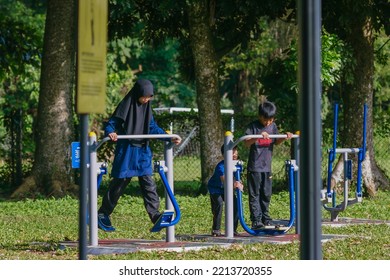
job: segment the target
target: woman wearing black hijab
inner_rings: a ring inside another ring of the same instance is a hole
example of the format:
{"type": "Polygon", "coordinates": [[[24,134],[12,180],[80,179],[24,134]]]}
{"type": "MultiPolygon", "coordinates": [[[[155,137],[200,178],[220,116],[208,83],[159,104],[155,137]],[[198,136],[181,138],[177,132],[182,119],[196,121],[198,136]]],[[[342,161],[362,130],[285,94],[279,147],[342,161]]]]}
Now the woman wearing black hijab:
{"type": "MultiPolygon", "coordinates": [[[[152,152],[148,144],[148,139],[117,139],[117,135],[167,134],[164,130],[158,126],[153,117],[150,101],[153,96],[153,85],[149,80],[139,79],[130,91],[119,104],[106,125],[105,130],[105,135],[110,137],[112,141],[117,141],[115,152],[115,156],[111,173],[112,179],[110,183],[109,188],[103,199],[102,205],[98,211],[98,227],[105,231],[116,231],[111,222],[110,217],[126,187],[134,176],[138,177],[140,186],[144,201],[145,208],[153,224],[157,221],[161,214],[159,211],[160,202],[156,185],[152,176],[153,172],[152,163],[152,152]]],[[[180,143],[180,139],[171,139],[176,144],[180,143]]]]}

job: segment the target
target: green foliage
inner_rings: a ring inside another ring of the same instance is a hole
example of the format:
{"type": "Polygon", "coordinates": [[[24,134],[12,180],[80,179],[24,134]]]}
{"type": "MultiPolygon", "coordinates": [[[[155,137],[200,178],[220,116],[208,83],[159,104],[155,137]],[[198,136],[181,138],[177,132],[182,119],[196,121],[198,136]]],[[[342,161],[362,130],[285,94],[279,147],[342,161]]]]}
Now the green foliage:
{"type": "Polygon", "coordinates": [[[185,81],[182,77],[179,70],[178,55],[179,42],[176,40],[165,40],[164,43],[157,46],[143,45],[142,50],[139,56],[132,60],[133,69],[139,65],[142,65],[142,72],[136,75],[140,78],[145,78],[149,79],[153,82],[156,93],[154,97],[153,104],[154,108],[161,107],[187,107],[191,108],[196,107],[195,92],[194,85],[185,81]]]}
{"type": "Polygon", "coordinates": [[[257,40],[253,39],[248,44],[245,49],[242,45],[239,45],[233,49],[230,53],[223,58],[222,61],[224,65],[225,75],[229,72],[233,70],[247,70],[252,75],[258,74],[261,69],[266,65],[267,65],[272,52],[278,47],[276,40],[272,36],[272,29],[266,17],[261,19],[260,19],[258,24],[260,29],[264,30],[263,31],[257,40]]]}
{"type": "Polygon", "coordinates": [[[138,38],[122,37],[124,38],[112,40],[108,45],[107,62],[108,73],[107,78],[106,113],[93,116],[91,122],[97,130],[103,129],[103,122],[109,118],[123,97],[126,95],[133,85],[135,80],[139,78],[143,78],[150,79],[154,85],[155,93],[152,104],[153,108],[164,107],[195,107],[195,96],[193,86],[183,81],[180,77],[176,60],[178,43],[177,41],[169,40],[158,48],[154,48],[141,42],[138,38]]]}
{"type": "MultiPolygon", "coordinates": [[[[286,52],[284,57],[277,57],[270,62],[260,78],[265,94],[277,104],[279,111],[278,118],[282,121],[281,126],[290,128],[290,130],[298,130],[298,120],[290,116],[298,116],[298,86],[297,82],[298,60],[298,56],[297,41],[293,40],[286,52]]],[[[352,63],[351,52],[337,36],[330,34],[323,30],[322,39],[322,59],[321,78],[323,89],[322,118],[325,119],[330,111],[330,104],[327,99],[334,99],[333,95],[333,87],[337,85],[342,78],[348,81],[352,63]]]]}
{"type": "Polygon", "coordinates": [[[8,1],[0,0],[0,4],[2,8],[2,15],[0,19],[0,106],[0,118],[2,122],[0,129],[0,136],[3,140],[0,145],[0,157],[6,162],[2,166],[1,183],[2,191],[8,192],[12,181],[13,187],[22,180],[22,176],[31,170],[31,161],[35,147],[33,129],[38,105],[40,62],[43,43],[43,36],[45,15],[33,4],[34,10],[23,3],[28,1],[8,1]]]}
{"type": "Polygon", "coordinates": [[[27,65],[33,65],[38,68],[40,61],[40,56],[43,44],[44,18],[44,14],[37,14],[32,10],[25,6],[22,1],[14,1],[0,0],[0,4],[2,8],[2,15],[0,19],[0,80],[4,79],[5,73],[10,72],[16,75],[24,72],[24,67],[27,65]]]}
{"type": "Polygon", "coordinates": [[[108,43],[107,62],[107,84],[106,107],[106,117],[110,115],[123,97],[124,97],[133,85],[135,78],[133,71],[129,62],[137,57],[141,51],[142,46],[138,39],[127,38],[125,38],[114,40],[108,43]]]}
{"type": "Polygon", "coordinates": [[[112,41],[116,39],[130,36],[132,38],[136,38],[137,36],[136,32],[137,28],[133,28],[137,26],[141,23],[139,16],[135,11],[135,6],[134,1],[122,0],[109,0],[109,12],[108,33],[109,41],[112,41]]]}
{"type": "MultiPolygon", "coordinates": [[[[276,103],[278,107],[278,124],[283,128],[287,128],[291,131],[298,129],[298,123],[297,119],[298,111],[298,81],[297,77],[298,67],[298,47],[295,39],[297,31],[295,25],[286,23],[279,21],[270,21],[264,17],[259,22],[259,28],[264,30],[258,38],[254,37],[249,43],[246,48],[237,47],[222,59],[222,69],[221,74],[222,88],[226,91],[232,91],[235,84],[231,84],[231,78],[233,71],[245,71],[250,77],[250,94],[256,96],[257,92],[265,96],[276,103]],[[278,34],[283,33],[283,39],[278,34]]],[[[329,103],[328,98],[334,99],[333,95],[335,95],[333,87],[339,83],[341,79],[350,83],[352,74],[353,62],[351,52],[338,37],[323,30],[322,39],[322,66],[321,79],[323,87],[323,96],[324,100],[322,117],[325,119],[329,111],[329,103]]],[[[256,106],[249,111],[257,111],[256,106]]],[[[258,102],[245,102],[253,105],[258,102]]]]}
{"type": "Polygon", "coordinates": [[[343,40],[349,32],[354,32],[352,27],[358,25],[362,26],[362,22],[370,19],[372,26],[375,31],[379,31],[383,28],[387,35],[390,35],[389,15],[389,4],[387,0],[375,0],[371,1],[361,0],[356,1],[354,0],[341,1],[335,0],[322,1],[322,21],[325,27],[329,32],[337,34],[343,40]]]}
{"type": "Polygon", "coordinates": [[[390,53],[390,39],[383,32],[380,33],[375,42],[375,62],[374,91],[374,123],[378,123],[382,125],[375,126],[375,133],[380,135],[385,136],[389,135],[390,131],[390,65],[389,61],[390,53]]]}
{"type": "Polygon", "coordinates": [[[243,93],[247,99],[244,103],[244,112],[249,114],[252,112],[256,112],[258,103],[257,99],[257,95],[261,90],[261,83],[257,77],[262,76],[262,70],[267,69],[268,63],[274,52],[278,47],[278,43],[272,35],[275,28],[269,21],[269,17],[264,17],[259,19],[257,29],[262,30],[261,34],[255,36],[254,32],[251,36],[252,39],[245,43],[239,44],[230,51],[230,52],[223,56],[220,62],[219,77],[221,94],[229,93],[228,97],[232,100],[232,95],[231,93],[235,91],[239,83],[244,83],[247,81],[243,81],[238,78],[241,72],[245,73],[249,78],[247,84],[248,88],[247,93],[243,93]]]}
{"type": "MultiPolygon", "coordinates": [[[[44,14],[37,14],[22,3],[22,1],[16,1],[12,2],[4,0],[0,0],[2,8],[2,16],[0,19],[0,79],[1,83],[0,88],[0,105],[2,108],[1,114],[2,119],[10,115],[12,111],[19,110],[28,111],[37,107],[39,80],[39,74],[40,60],[43,42],[44,18],[44,14]]],[[[31,132],[31,119],[25,125],[31,132]]]]}
{"type": "MultiPolygon", "coordinates": [[[[5,163],[0,164],[0,196],[8,197],[11,193],[13,191],[13,187],[12,183],[14,174],[14,167],[9,164],[5,162],[5,163]]],[[[22,166],[22,170],[23,174],[28,175],[31,173],[32,167],[32,160],[28,159],[23,161],[22,166]]]]}

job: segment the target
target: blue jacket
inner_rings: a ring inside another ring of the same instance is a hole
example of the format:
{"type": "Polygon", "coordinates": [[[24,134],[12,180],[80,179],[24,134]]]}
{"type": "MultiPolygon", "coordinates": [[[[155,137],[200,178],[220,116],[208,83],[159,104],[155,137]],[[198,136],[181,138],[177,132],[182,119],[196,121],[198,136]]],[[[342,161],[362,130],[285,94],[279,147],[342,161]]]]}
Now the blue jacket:
{"type": "MultiPolygon", "coordinates": [[[[151,175],[153,174],[152,157],[152,152],[148,144],[141,147],[133,146],[128,139],[118,139],[115,150],[115,156],[111,173],[111,176],[115,178],[128,178],[136,176],[151,175]]],[[[105,130],[105,135],[107,136],[111,133],[117,131],[118,135],[122,134],[123,128],[122,129],[123,120],[112,116],[106,125],[105,130]]],[[[167,134],[164,130],[157,125],[157,124],[152,117],[150,123],[149,134],[167,134]]]]}
{"type": "Polygon", "coordinates": [[[224,176],[225,171],[224,170],[224,160],[221,160],[216,166],[213,174],[209,180],[208,183],[208,190],[210,194],[219,194],[223,195],[224,193],[224,185],[220,177],[223,176],[224,176]]]}

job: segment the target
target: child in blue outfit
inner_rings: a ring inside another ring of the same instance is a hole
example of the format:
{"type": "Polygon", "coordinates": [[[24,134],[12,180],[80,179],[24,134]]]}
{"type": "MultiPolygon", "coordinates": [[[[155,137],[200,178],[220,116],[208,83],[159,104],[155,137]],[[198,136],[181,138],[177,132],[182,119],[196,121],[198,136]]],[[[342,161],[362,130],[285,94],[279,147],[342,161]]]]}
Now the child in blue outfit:
{"type": "MultiPolygon", "coordinates": [[[[117,142],[115,150],[115,156],[111,173],[112,178],[108,190],[103,198],[102,204],[98,211],[98,224],[99,228],[105,231],[111,232],[116,230],[111,223],[110,216],[114,210],[127,185],[131,182],[132,177],[137,176],[142,194],[145,208],[152,223],[155,223],[161,215],[159,211],[160,202],[155,182],[152,176],[153,172],[152,163],[152,152],[147,139],[118,139],[116,135],[167,134],[164,130],[158,126],[153,117],[152,110],[150,102],[154,93],[152,84],[149,80],[141,79],[136,82],[134,86],[119,104],[111,117],[105,127],[105,135],[110,137],[111,140],[117,142]]],[[[171,139],[176,144],[180,143],[180,139],[171,139]]]]}
{"type": "Polygon", "coordinates": [[[247,169],[247,180],[249,200],[250,216],[252,223],[252,229],[257,230],[271,224],[272,219],[269,213],[269,208],[272,192],[272,169],[271,171],[273,146],[282,143],[283,141],[292,137],[292,133],[287,132],[285,138],[272,139],[268,136],[279,133],[274,120],[276,113],[276,107],[272,102],[266,101],[259,105],[258,112],[258,119],[250,123],[245,131],[245,135],[262,135],[264,138],[253,138],[245,140],[245,145],[250,148],[247,169]]]}
{"type": "MultiPolygon", "coordinates": [[[[221,236],[221,222],[223,210],[224,198],[224,176],[225,172],[224,167],[224,160],[221,160],[216,166],[213,174],[208,182],[208,191],[210,195],[211,207],[212,212],[213,216],[212,233],[213,236],[221,236]]],[[[234,234],[237,235],[238,219],[237,206],[237,202],[234,196],[234,234]]],[[[241,182],[234,179],[233,184],[233,188],[239,188],[242,192],[243,186],[241,182]]],[[[238,160],[238,154],[237,147],[233,147],[233,160],[238,160]]],[[[221,150],[222,156],[224,153],[224,145],[222,145],[221,150]]]]}

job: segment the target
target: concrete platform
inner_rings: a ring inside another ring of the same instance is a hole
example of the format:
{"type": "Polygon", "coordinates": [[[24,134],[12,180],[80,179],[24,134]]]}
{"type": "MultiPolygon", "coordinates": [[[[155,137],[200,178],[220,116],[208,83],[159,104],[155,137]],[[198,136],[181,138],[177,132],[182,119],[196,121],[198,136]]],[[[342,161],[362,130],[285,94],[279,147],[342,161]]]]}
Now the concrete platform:
{"type": "MultiPolygon", "coordinates": [[[[153,251],[151,250],[181,252],[191,250],[199,250],[209,248],[215,246],[226,248],[235,244],[271,243],[274,244],[284,244],[294,242],[299,242],[299,234],[295,234],[293,228],[290,233],[272,236],[267,235],[257,236],[253,236],[245,232],[241,233],[237,236],[230,238],[223,236],[219,237],[215,237],[206,234],[182,235],[176,235],[176,242],[167,242],[163,240],[124,239],[102,239],[98,241],[98,246],[87,246],[87,253],[91,255],[116,254],[128,253],[142,251],[153,251]]],[[[346,226],[356,224],[386,224],[390,226],[390,221],[386,221],[362,219],[339,218],[338,221],[331,222],[326,220],[322,222],[322,226],[330,226],[335,227],[346,226]]],[[[324,234],[321,238],[321,242],[326,242],[332,239],[340,239],[348,237],[348,235],[336,235],[324,234]]],[[[61,248],[72,247],[78,247],[78,241],[65,241],[60,244],[61,248]]]]}
{"type": "MultiPolygon", "coordinates": [[[[213,237],[210,235],[199,235],[177,236],[175,242],[167,242],[164,240],[153,240],[131,239],[106,239],[98,241],[98,246],[87,246],[87,253],[92,255],[113,254],[118,254],[142,251],[151,251],[155,250],[160,251],[171,251],[180,252],[192,250],[199,250],[216,246],[226,248],[234,244],[270,243],[275,244],[281,244],[290,243],[294,241],[299,241],[299,235],[295,234],[287,234],[276,236],[252,236],[246,233],[244,233],[233,238],[221,237],[213,237]]],[[[325,242],[331,239],[338,238],[343,238],[348,237],[341,235],[322,235],[322,242],[325,242]]],[[[78,242],[72,241],[61,242],[61,248],[72,247],[78,247],[78,242]]]]}
{"type": "Polygon", "coordinates": [[[330,219],[323,220],[322,222],[322,226],[340,227],[345,226],[351,225],[368,224],[386,224],[390,226],[390,220],[386,221],[387,220],[381,220],[361,219],[357,219],[344,217],[340,217],[335,221],[330,221],[330,219]]]}

